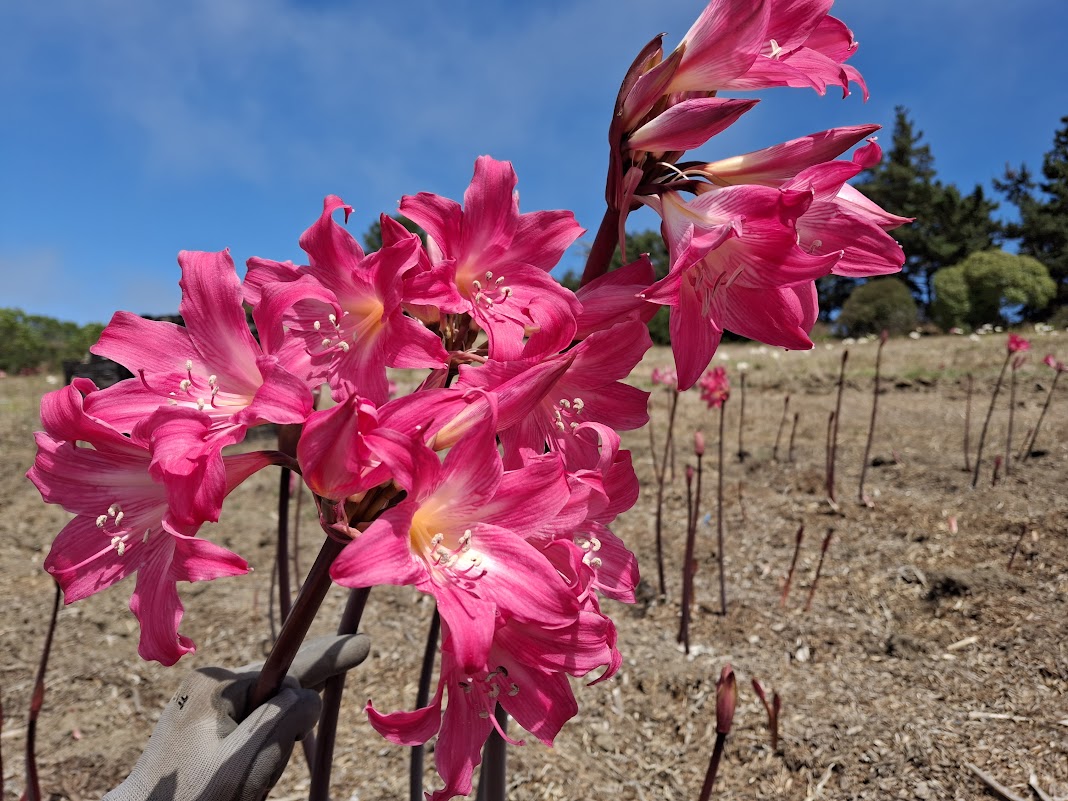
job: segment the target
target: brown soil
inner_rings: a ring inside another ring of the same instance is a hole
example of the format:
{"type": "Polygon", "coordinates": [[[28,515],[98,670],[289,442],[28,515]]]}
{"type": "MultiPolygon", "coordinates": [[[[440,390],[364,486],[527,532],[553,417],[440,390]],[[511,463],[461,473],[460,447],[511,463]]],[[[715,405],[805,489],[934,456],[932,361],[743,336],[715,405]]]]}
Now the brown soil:
{"type": "MultiPolygon", "coordinates": [[[[724,664],[734,665],[740,698],[715,793],[723,799],[975,799],[989,794],[965,765],[973,763],[1025,798],[1030,772],[1054,798],[1068,794],[1068,398],[1060,390],[1038,440],[1039,454],[991,487],[991,459],[1005,448],[1007,386],[992,421],[980,487],[973,491],[963,465],[964,375],[975,372],[972,450],[1004,352],[1003,336],[975,342],[961,337],[890,341],[885,350],[883,395],[868,481],[873,509],[857,502],[857,482],[870,408],[875,344],[851,345],[840,432],[836,510],[827,502],[824,483],[826,429],[843,345],[820,345],[807,355],[734,344],[721,349],[736,386],[727,410],[726,521],[727,616],[720,615],[715,548],[715,417],[691,391],[679,403],[677,479],[668,489],[665,516],[667,602],[656,601],[652,520],[655,495],[647,431],[627,435],[646,493],[614,529],[638,552],[647,585],[637,606],[606,605],[618,622],[624,664],[617,678],[591,688],[576,684],[581,710],[550,751],[535,743],[509,752],[512,799],[696,799],[714,739],[715,682],[724,664]],[[699,527],[697,602],[689,657],[675,645],[685,518],[683,471],[695,426],[709,435],[702,508],[713,516],[699,527]],[[754,677],[783,698],[780,749],[770,750],[766,715],[749,684],[754,677]],[[771,450],[786,394],[801,415],[794,462],[785,462],[788,427],[776,462],[771,450]],[[737,369],[748,361],[744,463],[739,463],[737,369]],[[788,607],[778,601],[800,524],[806,531],[788,607]],[[825,532],[835,530],[811,611],[803,612],[825,532]]],[[[242,554],[258,569],[246,577],[182,587],[187,610],[183,631],[198,643],[198,651],[171,670],[139,660],[125,584],[61,611],[37,743],[45,798],[94,799],[121,780],[140,753],[164,704],[187,669],[208,664],[239,665],[262,657],[269,642],[268,609],[277,475],[270,472],[254,477],[231,496],[222,523],[204,534],[242,554]]],[[[68,515],[44,504],[23,476],[33,459],[38,399],[49,387],[41,377],[0,380],[0,442],[6,465],[0,476],[0,570],[3,581],[0,638],[5,800],[22,793],[25,719],[53,592],[41,560],[68,515]]],[[[368,697],[381,709],[410,708],[430,605],[408,588],[377,588],[363,622],[374,643],[371,659],[350,677],[335,768],[334,799],[347,801],[406,798],[407,752],[382,740],[369,727],[361,708],[368,697]]],[[[1036,353],[1020,374],[1016,414],[1017,444],[1037,416],[1053,373],[1037,360],[1068,345],[1063,335],[1036,338],[1036,353]]],[[[307,772],[298,751],[271,798],[306,797],[307,772]]],[[[309,565],[320,541],[305,503],[300,549],[302,569],[309,565]]],[[[321,631],[329,631],[339,617],[345,594],[335,587],[321,615],[321,631]]],[[[636,377],[648,389],[651,367],[670,361],[666,350],[650,353],[636,377]]],[[[665,398],[657,391],[656,435],[663,435],[665,398]]]]}

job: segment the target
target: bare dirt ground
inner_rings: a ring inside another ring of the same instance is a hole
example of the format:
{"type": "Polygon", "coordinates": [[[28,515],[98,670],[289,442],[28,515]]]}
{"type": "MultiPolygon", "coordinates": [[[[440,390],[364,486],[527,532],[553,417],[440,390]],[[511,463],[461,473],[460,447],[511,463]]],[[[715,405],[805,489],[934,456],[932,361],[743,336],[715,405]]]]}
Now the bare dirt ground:
{"type": "MultiPolygon", "coordinates": [[[[696,610],[689,657],[676,646],[685,519],[683,470],[694,428],[703,428],[715,454],[716,418],[691,391],[680,399],[677,478],[668,491],[665,528],[668,599],[661,604],[650,591],[634,608],[611,603],[625,664],[616,678],[591,688],[576,682],[581,709],[550,751],[536,743],[510,750],[510,799],[696,799],[714,738],[715,680],[728,661],[739,678],[739,703],[714,797],[726,799],[972,799],[992,797],[965,765],[973,763],[1025,798],[1031,771],[1051,797],[1068,797],[1068,385],[1060,387],[1035,449],[1043,451],[991,487],[992,457],[1005,449],[1007,390],[992,420],[981,484],[974,492],[963,467],[964,375],[975,372],[972,449],[1004,351],[1004,334],[973,342],[963,337],[891,340],[884,351],[884,386],[868,484],[875,508],[857,502],[857,482],[870,409],[875,343],[851,344],[841,422],[837,512],[825,501],[825,436],[843,344],[819,345],[810,353],[783,353],[747,345],[727,345],[717,358],[736,382],[727,415],[726,565],[729,613],[719,615],[714,523],[699,526],[696,610]],[[800,417],[794,462],[772,460],[772,447],[786,393],[800,417]],[[754,676],[784,699],[779,753],[770,750],[765,712],[748,684],[754,676]],[[779,609],[779,597],[799,524],[806,532],[788,609],[779,609]],[[737,459],[739,362],[748,362],[744,464],[737,459]],[[823,537],[831,526],[835,531],[811,611],[803,612],[823,537]]],[[[258,569],[246,577],[182,587],[187,609],[183,630],[199,648],[172,670],[139,661],[125,584],[60,611],[37,750],[45,795],[54,799],[94,799],[121,780],[140,753],[164,704],[188,668],[210,664],[239,665],[262,657],[269,642],[268,618],[277,475],[269,472],[255,477],[232,494],[221,524],[202,533],[242,554],[258,569]]],[[[44,504],[23,475],[32,462],[39,396],[50,388],[41,377],[0,381],[0,594],[0,689],[5,717],[2,736],[5,800],[21,794],[25,718],[53,591],[40,563],[67,514],[44,504]]],[[[335,766],[334,799],[349,801],[406,798],[407,754],[375,735],[361,710],[368,697],[381,709],[411,708],[430,605],[408,588],[377,588],[363,622],[374,641],[371,659],[350,677],[335,766]]],[[[626,435],[643,485],[643,498],[614,528],[638,553],[646,581],[656,584],[652,526],[655,492],[646,430],[626,435]]],[[[1035,336],[1032,357],[1020,373],[1016,413],[1017,443],[1036,418],[1053,374],[1038,360],[1049,351],[1068,358],[1068,334],[1035,336]]],[[[272,799],[306,797],[307,773],[298,750],[272,799]]],[[[305,503],[299,552],[306,570],[320,541],[305,503]]],[[[321,614],[323,632],[335,626],[345,595],[336,587],[321,614]]],[[[715,512],[715,456],[706,459],[703,510],[715,512]]],[[[652,367],[670,362],[666,350],[650,353],[636,375],[646,389],[652,367]]],[[[657,436],[664,434],[665,395],[655,393],[657,436]]]]}

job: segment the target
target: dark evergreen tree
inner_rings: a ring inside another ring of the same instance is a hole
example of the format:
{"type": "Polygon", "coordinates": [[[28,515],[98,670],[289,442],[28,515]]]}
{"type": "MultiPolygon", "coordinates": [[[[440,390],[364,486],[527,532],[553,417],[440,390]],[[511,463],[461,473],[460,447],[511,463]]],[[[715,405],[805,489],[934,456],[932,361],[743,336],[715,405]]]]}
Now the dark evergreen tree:
{"type": "MultiPolygon", "coordinates": [[[[932,276],[940,268],[958,263],[971,253],[993,247],[1001,228],[992,215],[998,204],[987,198],[979,185],[966,197],[953,185],[943,185],[936,178],[933,156],[928,145],[921,142],[923,134],[917,130],[904,107],[897,107],[891,145],[880,164],[862,175],[856,186],[875,202],[892,213],[915,218],[913,223],[894,230],[892,234],[902,245],[906,258],[901,277],[905,280],[925,315],[929,315],[933,294],[932,276]]],[[[849,294],[854,282],[835,277],[824,281],[822,294],[831,307],[849,294]]]]}
{"type": "Polygon", "coordinates": [[[1061,128],[1055,133],[1053,147],[1044,157],[1042,169],[1042,181],[1036,182],[1025,164],[1016,169],[1007,167],[1003,180],[995,181],[995,186],[1019,211],[1019,221],[1005,226],[1006,238],[1018,241],[1019,253],[1032,256],[1045,264],[1058,287],[1057,297],[1050,309],[1068,305],[1068,116],[1061,118],[1061,128]]]}
{"type": "MultiPolygon", "coordinates": [[[[363,236],[363,245],[366,252],[373,252],[379,250],[382,246],[382,241],[381,222],[376,219],[363,236]]],[[[425,246],[427,236],[425,231],[414,222],[403,215],[397,214],[392,217],[399,222],[409,231],[418,235],[425,246]]]]}

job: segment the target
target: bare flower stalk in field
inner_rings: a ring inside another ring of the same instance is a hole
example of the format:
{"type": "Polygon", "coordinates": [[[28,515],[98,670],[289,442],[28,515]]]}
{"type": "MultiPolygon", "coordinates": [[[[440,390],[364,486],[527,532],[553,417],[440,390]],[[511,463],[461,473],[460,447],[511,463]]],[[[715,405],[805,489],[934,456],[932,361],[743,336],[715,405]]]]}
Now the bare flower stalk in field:
{"type": "Polygon", "coordinates": [[[725,531],[724,508],[724,470],[725,466],[724,451],[725,425],[725,412],[726,402],[720,406],[718,468],[717,495],[717,552],[721,609],[722,615],[726,616],[727,612],[726,580],[725,575],[725,531]]]}
{"type": "Polygon", "coordinates": [[[829,527],[822,543],[820,556],[811,586],[810,587],[804,608],[805,613],[810,611],[818,586],[827,552],[829,548],[835,528],[829,527]]]}
{"type": "Polygon", "coordinates": [[[1020,353],[1012,360],[1010,382],[1010,396],[1005,453],[1004,460],[1005,475],[1007,479],[1011,474],[1013,429],[1014,415],[1016,403],[1017,373],[1026,360],[1026,353],[1020,353]]]}
{"type": "Polygon", "coordinates": [[[777,431],[773,449],[772,458],[773,461],[778,461],[778,454],[782,435],[787,421],[789,409],[790,395],[788,394],[784,397],[783,411],[777,431]]]}
{"type": "Polygon", "coordinates": [[[878,400],[880,388],[880,373],[882,352],[888,337],[888,332],[884,329],[881,334],[875,362],[875,373],[873,383],[873,402],[868,434],[862,460],[858,491],[858,499],[861,504],[871,507],[875,504],[865,495],[864,489],[866,474],[869,463],[871,449],[877,416],[878,400]]]}
{"type": "Polygon", "coordinates": [[[737,688],[735,675],[729,663],[722,669],[721,676],[716,685],[716,739],[698,801],[708,801],[715,781],[727,737],[733,721],[737,698],[737,688]]]}
{"type": "Polygon", "coordinates": [[[694,597],[694,578],[697,568],[695,553],[697,523],[700,518],[700,507],[702,480],[702,466],[705,449],[705,440],[702,432],[696,431],[694,437],[694,451],[697,461],[695,490],[692,495],[690,491],[694,470],[687,465],[687,489],[688,523],[683,565],[682,586],[682,598],[678,642],[682,643],[687,654],[690,652],[689,625],[691,620],[694,597]]]}
{"type": "MultiPolygon", "coordinates": [[[[989,425],[1005,373],[1009,366],[1014,354],[1028,350],[1031,344],[1025,339],[1010,333],[1008,338],[1006,356],[998,375],[981,431],[977,447],[976,459],[971,486],[973,490],[978,484],[982,460],[982,454],[989,425]]],[[[994,482],[996,483],[996,469],[994,482]]]]}
{"type": "Polygon", "coordinates": [[[1051,404],[1059,377],[1067,368],[1065,363],[1055,359],[1052,354],[1048,354],[1043,361],[1054,370],[1054,377],[1038,419],[1035,424],[1025,449],[1023,457],[1025,461],[1029,459],[1034,448],[1038,433],[1041,425],[1051,404]]]}
{"type": "Polygon", "coordinates": [[[655,526],[657,553],[657,582],[661,598],[668,596],[668,583],[664,579],[663,523],[664,485],[668,479],[668,455],[673,450],[671,444],[675,435],[675,413],[678,409],[678,379],[673,371],[654,371],[653,380],[657,383],[661,383],[671,392],[671,409],[668,413],[668,432],[664,436],[664,444],[658,463],[656,453],[653,454],[653,465],[657,480],[657,508],[655,526]]]}
{"type": "Polygon", "coordinates": [[[773,693],[772,699],[769,703],[763,685],[754,677],[751,681],[754,691],[765,708],[768,719],[770,746],[772,753],[778,753],[779,729],[779,721],[781,709],[781,699],[777,691],[773,693]]]}
{"type": "Polygon", "coordinates": [[[967,376],[966,391],[966,400],[964,430],[963,439],[964,465],[964,470],[969,473],[972,469],[970,459],[970,427],[973,389],[973,376],[970,372],[967,376]]]}
{"type": "Polygon", "coordinates": [[[1003,459],[1003,455],[999,454],[994,457],[993,471],[991,481],[991,487],[996,486],[999,480],[1003,459]]]}
{"type": "Polygon", "coordinates": [[[1015,558],[1029,527],[1028,523],[1025,522],[1020,524],[1020,532],[1015,542],[1006,567],[1007,570],[1011,571],[1015,558]]]}
{"type": "Polygon", "coordinates": [[[41,801],[42,797],[39,781],[36,756],[36,735],[37,723],[44,700],[45,690],[45,677],[56,626],[61,593],[59,584],[55,583],[53,604],[41,657],[35,679],[27,723],[25,749],[25,787],[23,801],[41,801]]]}
{"type": "Polygon", "coordinates": [[[837,394],[835,410],[831,422],[831,431],[829,441],[829,450],[827,476],[827,494],[831,504],[836,506],[835,469],[836,462],[838,434],[841,415],[842,399],[844,388],[844,376],[849,353],[848,349],[843,351],[841,362],[839,378],[837,384],[837,394]]]}
{"type": "Polygon", "coordinates": [[[745,370],[740,370],[740,393],[737,458],[739,462],[743,462],[748,454],[744,447],[745,410],[746,392],[746,374],[745,370]]]}
{"type": "Polygon", "coordinates": [[[833,451],[833,441],[835,428],[836,414],[832,409],[828,414],[827,425],[825,437],[825,490],[829,503],[836,508],[837,506],[832,496],[833,488],[833,469],[832,465],[833,451]]]}
{"type": "Polygon", "coordinates": [[[738,485],[738,501],[740,514],[743,524],[748,523],[744,494],[745,484],[743,480],[739,480],[738,485]]]}
{"type": "Polygon", "coordinates": [[[785,608],[787,600],[789,594],[803,539],[804,527],[802,523],[799,527],[795,536],[795,546],[789,568],[786,575],[782,592],[780,598],[779,604],[781,608],[785,608]]]}
{"type": "Polygon", "coordinates": [[[795,456],[795,444],[796,434],[800,417],[800,412],[795,412],[791,429],[788,452],[788,462],[793,463],[795,456]]]}

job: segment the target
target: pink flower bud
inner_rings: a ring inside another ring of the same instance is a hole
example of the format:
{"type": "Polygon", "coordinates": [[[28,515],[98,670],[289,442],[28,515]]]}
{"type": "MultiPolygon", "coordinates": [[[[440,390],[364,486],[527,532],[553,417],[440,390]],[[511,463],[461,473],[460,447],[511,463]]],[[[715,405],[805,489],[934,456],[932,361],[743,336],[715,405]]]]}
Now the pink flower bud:
{"type": "Polygon", "coordinates": [[[729,663],[722,670],[721,675],[716,685],[716,714],[717,718],[716,727],[717,733],[725,735],[729,733],[733,720],[737,698],[737,687],[735,675],[729,663]]]}
{"type": "Polygon", "coordinates": [[[1030,342],[1026,339],[1011,332],[1008,336],[1007,348],[1010,353],[1022,352],[1030,349],[1030,342]]]}
{"type": "Polygon", "coordinates": [[[696,431],[694,435],[694,452],[696,456],[703,456],[705,451],[705,439],[703,433],[700,431],[696,431]]]}

